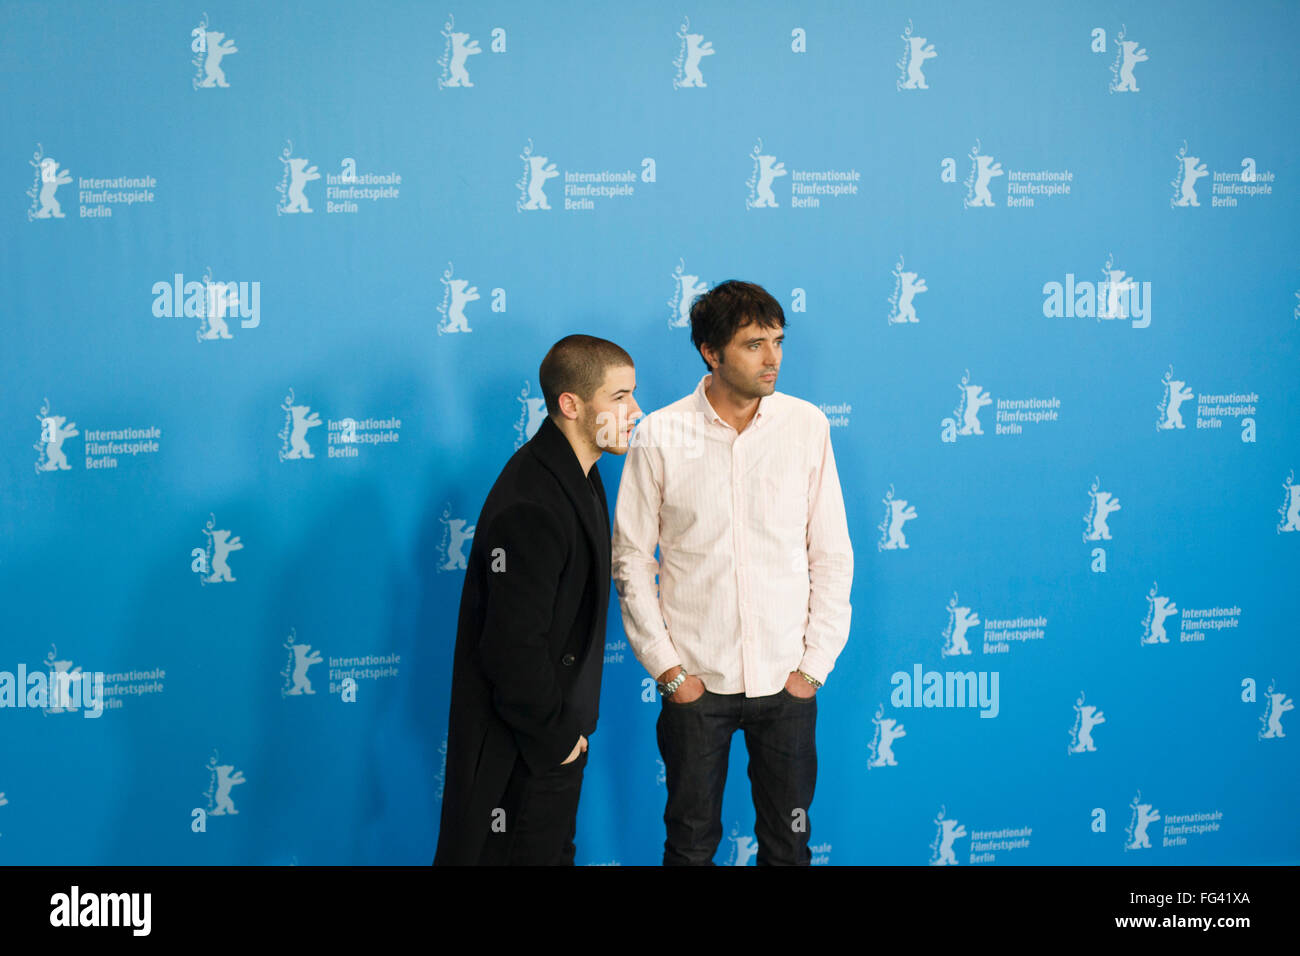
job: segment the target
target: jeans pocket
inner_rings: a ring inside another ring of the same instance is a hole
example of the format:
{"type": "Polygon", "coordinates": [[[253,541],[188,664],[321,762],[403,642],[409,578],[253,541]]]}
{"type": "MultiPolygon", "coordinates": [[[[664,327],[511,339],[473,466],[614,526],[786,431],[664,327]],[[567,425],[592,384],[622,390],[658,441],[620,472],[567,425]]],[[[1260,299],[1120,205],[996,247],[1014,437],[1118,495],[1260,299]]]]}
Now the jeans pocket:
{"type": "Polygon", "coordinates": [[[663,702],[666,708],[677,709],[681,709],[692,708],[699,704],[708,696],[709,693],[706,689],[701,695],[693,700],[683,703],[677,703],[668,698],[663,698],[663,702]]]}

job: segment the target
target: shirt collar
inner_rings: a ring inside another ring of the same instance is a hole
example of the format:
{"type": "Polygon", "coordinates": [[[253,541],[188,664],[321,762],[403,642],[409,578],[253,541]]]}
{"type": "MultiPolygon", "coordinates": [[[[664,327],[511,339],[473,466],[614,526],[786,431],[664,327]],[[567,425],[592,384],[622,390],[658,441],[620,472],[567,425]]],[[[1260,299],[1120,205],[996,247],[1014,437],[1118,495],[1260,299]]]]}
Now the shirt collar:
{"type": "MultiPolygon", "coordinates": [[[[696,408],[709,422],[724,425],[728,427],[733,427],[718,415],[708,399],[706,389],[712,377],[712,373],[707,373],[701,378],[694,395],[696,408]]],[[[768,400],[770,396],[760,398],[756,412],[750,424],[759,427],[763,422],[765,413],[770,408],[768,400]]]]}

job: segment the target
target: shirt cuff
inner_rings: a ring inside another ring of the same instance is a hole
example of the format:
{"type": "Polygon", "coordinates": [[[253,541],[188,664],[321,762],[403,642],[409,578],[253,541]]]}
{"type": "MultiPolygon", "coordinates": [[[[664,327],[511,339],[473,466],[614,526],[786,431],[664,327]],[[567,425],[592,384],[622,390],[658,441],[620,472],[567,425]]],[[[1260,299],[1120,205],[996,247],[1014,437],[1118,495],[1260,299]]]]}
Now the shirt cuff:
{"type": "Polygon", "coordinates": [[[805,654],[798,666],[797,670],[801,671],[808,676],[824,684],[832,668],[824,663],[817,655],[810,652],[805,654]]]}
{"type": "Polygon", "coordinates": [[[677,666],[684,666],[682,661],[675,649],[670,646],[646,655],[642,660],[642,664],[652,677],[657,681],[659,676],[677,666]]]}

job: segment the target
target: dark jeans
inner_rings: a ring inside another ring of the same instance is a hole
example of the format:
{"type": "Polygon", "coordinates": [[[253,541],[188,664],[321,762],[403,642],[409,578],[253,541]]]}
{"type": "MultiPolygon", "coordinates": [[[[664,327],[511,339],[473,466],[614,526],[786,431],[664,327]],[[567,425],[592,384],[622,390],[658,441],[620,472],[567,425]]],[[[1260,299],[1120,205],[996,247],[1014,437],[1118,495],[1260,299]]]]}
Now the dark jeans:
{"type": "Polygon", "coordinates": [[[584,750],[575,760],[539,775],[531,774],[522,758],[517,759],[502,800],[502,814],[494,815],[500,820],[489,833],[480,860],[480,865],[574,865],[576,821],[580,793],[588,752],[584,750]]]}
{"type": "Polygon", "coordinates": [[[663,865],[711,865],[722,835],[721,811],[732,734],[743,729],[749,760],[749,774],[756,815],[757,865],[810,865],[808,810],[813,798],[817,767],[815,743],[816,698],[798,699],[783,689],[774,695],[755,698],[706,692],[697,700],[681,705],[663,699],[657,726],[658,744],[666,768],[667,802],[664,816],[667,832],[663,865]]]}

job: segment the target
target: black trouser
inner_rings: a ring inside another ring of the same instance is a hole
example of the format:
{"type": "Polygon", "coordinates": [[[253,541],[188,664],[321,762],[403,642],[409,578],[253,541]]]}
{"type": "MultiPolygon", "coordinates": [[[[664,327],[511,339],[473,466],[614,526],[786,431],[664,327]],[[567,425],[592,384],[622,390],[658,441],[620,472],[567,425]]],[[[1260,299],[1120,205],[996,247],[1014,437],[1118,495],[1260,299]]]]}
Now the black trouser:
{"type": "Polygon", "coordinates": [[[664,817],[667,831],[664,865],[711,865],[722,835],[721,811],[732,734],[743,729],[749,757],[749,774],[756,815],[757,865],[810,865],[808,810],[813,798],[817,767],[815,743],[816,698],[798,699],[783,689],[772,696],[747,698],[742,694],[720,695],[706,692],[696,700],[682,705],[663,700],[657,726],[658,745],[665,765],[668,796],[664,817]]]}
{"type": "Polygon", "coordinates": [[[580,793],[588,752],[584,751],[573,761],[538,775],[531,774],[522,758],[517,759],[500,807],[479,861],[481,865],[574,865],[576,821],[580,793]]]}

